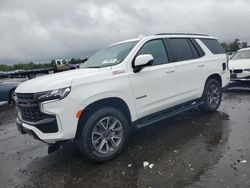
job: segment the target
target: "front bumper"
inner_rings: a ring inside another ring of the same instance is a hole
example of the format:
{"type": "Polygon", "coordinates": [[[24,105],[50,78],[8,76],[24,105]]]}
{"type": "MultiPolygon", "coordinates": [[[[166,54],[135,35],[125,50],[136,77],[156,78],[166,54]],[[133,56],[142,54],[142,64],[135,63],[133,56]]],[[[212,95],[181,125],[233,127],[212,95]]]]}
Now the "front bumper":
{"type": "Polygon", "coordinates": [[[35,122],[29,122],[24,120],[21,115],[19,111],[18,116],[18,118],[17,118],[19,122],[21,122],[27,124],[36,128],[43,133],[54,133],[58,132],[58,126],[57,121],[55,116],[50,115],[43,119],[39,121],[35,122]]]}
{"type": "Polygon", "coordinates": [[[37,123],[32,122],[28,122],[24,121],[19,114],[16,120],[16,124],[18,129],[21,134],[27,134],[33,136],[34,138],[46,143],[55,143],[58,141],[60,141],[65,140],[60,132],[59,133],[57,122],[55,118],[49,119],[44,119],[46,120],[39,122],[41,123],[35,122],[37,123]]]}
{"type": "Polygon", "coordinates": [[[22,126],[22,122],[17,118],[16,123],[18,130],[21,134],[27,134],[31,136],[33,136],[33,138],[41,141],[44,142],[44,141],[39,138],[34,131],[33,131],[29,129],[27,129],[22,126]]]}
{"type": "Polygon", "coordinates": [[[75,115],[77,111],[78,103],[73,100],[69,97],[62,100],[46,101],[40,103],[40,111],[44,114],[43,119],[38,121],[32,122],[25,119],[24,120],[19,112],[17,119],[17,126],[20,132],[19,133],[32,135],[33,137],[49,144],[57,143],[57,142],[74,139],[76,132],[78,120],[75,115]]]}

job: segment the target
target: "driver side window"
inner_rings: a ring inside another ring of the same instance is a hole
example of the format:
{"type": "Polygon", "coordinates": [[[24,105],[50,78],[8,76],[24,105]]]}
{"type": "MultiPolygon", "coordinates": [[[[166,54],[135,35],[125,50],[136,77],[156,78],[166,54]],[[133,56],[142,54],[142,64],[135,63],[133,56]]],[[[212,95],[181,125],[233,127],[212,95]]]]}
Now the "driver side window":
{"type": "Polygon", "coordinates": [[[154,58],[153,65],[159,65],[168,63],[168,59],[164,44],[163,45],[163,41],[160,39],[155,39],[157,40],[152,40],[145,43],[139,51],[137,55],[147,54],[151,54],[153,57],[154,58]]]}

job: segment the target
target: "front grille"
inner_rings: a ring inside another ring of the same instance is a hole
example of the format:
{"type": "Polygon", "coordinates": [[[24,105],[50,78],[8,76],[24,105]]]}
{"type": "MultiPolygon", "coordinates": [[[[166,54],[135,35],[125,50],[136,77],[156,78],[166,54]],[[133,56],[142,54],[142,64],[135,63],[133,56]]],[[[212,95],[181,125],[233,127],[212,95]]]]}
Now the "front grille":
{"type": "Polygon", "coordinates": [[[39,111],[41,110],[39,109],[34,108],[30,109],[24,108],[20,108],[21,118],[22,116],[23,120],[32,122],[36,122],[41,120],[45,118],[45,115],[39,111]]]}
{"type": "Polygon", "coordinates": [[[18,93],[16,94],[17,98],[17,104],[20,110],[20,113],[23,120],[31,122],[36,122],[41,120],[45,118],[45,114],[44,114],[40,111],[39,102],[37,99],[36,100],[33,93],[18,93]]]}
{"type": "Polygon", "coordinates": [[[40,93],[34,93],[36,94],[28,93],[16,93],[17,99],[17,105],[20,110],[19,116],[20,120],[21,121],[26,122],[31,126],[33,126],[40,130],[41,132],[46,133],[54,133],[58,132],[58,127],[56,119],[57,118],[53,115],[45,114],[40,111],[40,106],[39,106],[41,101],[37,98],[43,94],[42,92],[40,93]]]}
{"type": "Polygon", "coordinates": [[[20,100],[33,100],[34,98],[34,93],[16,93],[17,98],[20,100]]]}
{"type": "Polygon", "coordinates": [[[244,71],[241,69],[234,69],[236,70],[232,70],[234,71],[232,72],[237,74],[238,73],[242,73],[244,71]]]}

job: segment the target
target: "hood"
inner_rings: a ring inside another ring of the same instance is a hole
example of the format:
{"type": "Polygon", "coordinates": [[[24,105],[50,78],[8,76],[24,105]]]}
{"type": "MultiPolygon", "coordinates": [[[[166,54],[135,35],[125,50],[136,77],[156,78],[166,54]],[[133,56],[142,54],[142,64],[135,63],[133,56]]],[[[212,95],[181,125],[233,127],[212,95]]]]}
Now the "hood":
{"type": "Polygon", "coordinates": [[[16,90],[16,93],[33,93],[46,91],[63,88],[71,86],[72,81],[73,79],[81,77],[82,78],[90,76],[95,74],[99,74],[100,72],[107,71],[111,69],[111,67],[108,67],[104,68],[94,68],[78,69],[57,73],[41,76],[24,82],[19,85],[16,90]]]}
{"type": "Polygon", "coordinates": [[[250,59],[239,59],[235,60],[230,60],[229,63],[229,68],[232,69],[249,69],[250,67],[250,59]]]}

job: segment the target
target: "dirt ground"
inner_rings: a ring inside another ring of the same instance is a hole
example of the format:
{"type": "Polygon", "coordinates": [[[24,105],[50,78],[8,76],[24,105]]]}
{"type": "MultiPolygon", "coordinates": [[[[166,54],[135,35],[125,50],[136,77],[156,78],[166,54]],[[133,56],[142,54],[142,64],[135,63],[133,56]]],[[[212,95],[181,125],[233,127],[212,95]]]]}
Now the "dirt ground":
{"type": "Polygon", "coordinates": [[[250,91],[236,90],[232,90],[224,94],[222,104],[217,112],[209,114],[203,114],[197,110],[190,111],[141,129],[134,132],[127,148],[118,158],[103,164],[91,164],[74,149],[73,145],[64,145],[63,148],[51,154],[47,152],[48,147],[44,144],[26,135],[21,135],[18,131],[15,124],[16,113],[16,109],[15,105],[0,105],[0,187],[78,187],[159,187],[250,187],[250,91]],[[154,165],[144,167],[143,162],[147,162],[154,165]]]}

